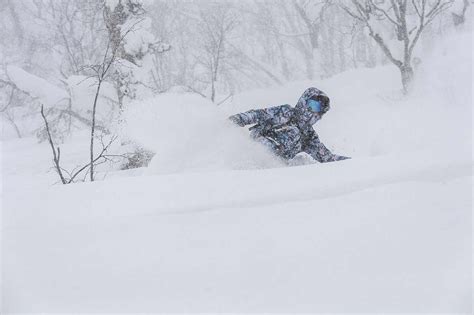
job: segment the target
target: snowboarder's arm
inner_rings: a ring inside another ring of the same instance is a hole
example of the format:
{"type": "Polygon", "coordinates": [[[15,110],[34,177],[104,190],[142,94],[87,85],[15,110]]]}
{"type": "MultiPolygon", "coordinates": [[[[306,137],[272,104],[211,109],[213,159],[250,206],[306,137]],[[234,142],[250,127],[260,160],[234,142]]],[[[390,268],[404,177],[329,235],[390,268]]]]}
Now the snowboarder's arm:
{"type": "Polygon", "coordinates": [[[319,139],[317,135],[315,134],[311,140],[308,146],[306,147],[305,152],[312,156],[314,159],[321,163],[337,161],[348,159],[351,157],[347,157],[334,154],[328,149],[325,146],[319,139]]]}
{"type": "Polygon", "coordinates": [[[240,126],[250,125],[255,124],[267,124],[271,125],[282,124],[288,122],[292,114],[292,110],[291,106],[287,105],[282,105],[263,109],[250,110],[246,112],[233,115],[229,117],[231,121],[240,126]]]}
{"type": "Polygon", "coordinates": [[[263,109],[259,109],[255,110],[250,110],[246,112],[236,114],[229,117],[230,120],[234,123],[242,127],[246,125],[255,124],[261,121],[265,116],[265,110],[263,109]]]}

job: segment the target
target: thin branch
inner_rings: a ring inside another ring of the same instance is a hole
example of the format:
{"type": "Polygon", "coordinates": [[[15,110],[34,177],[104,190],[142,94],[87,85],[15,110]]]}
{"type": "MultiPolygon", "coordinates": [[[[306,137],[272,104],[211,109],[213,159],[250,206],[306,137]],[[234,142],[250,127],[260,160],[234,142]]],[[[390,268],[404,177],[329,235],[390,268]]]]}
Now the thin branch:
{"type": "MultiPolygon", "coordinates": [[[[393,24],[398,27],[400,27],[401,26],[399,22],[400,21],[397,21],[390,16],[387,11],[381,8],[374,3],[373,0],[369,0],[369,1],[371,5],[376,11],[380,12],[393,24]]],[[[399,20],[398,17],[395,19],[399,20]]]]}
{"type": "Polygon", "coordinates": [[[220,105],[233,96],[233,93],[230,93],[228,96],[216,104],[219,106],[220,105]]]}
{"type": "Polygon", "coordinates": [[[57,154],[53,143],[50,131],[48,122],[44,113],[44,107],[45,106],[41,105],[41,115],[43,119],[45,124],[49,142],[52,150],[53,155],[53,159],[55,166],[57,172],[60,178],[62,183],[65,184],[67,183],[66,180],[63,175],[62,170],[60,166],[59,160],[60,158],[60,150],[58,146],[57,150],[57,154]]]}
{"type": "MultiPolygon", "coordinates": [[[[88,126],[91,126],[92,124],[90,120],[82,116],[76,112],[72,110],[68,109],[62,109],[61,112],[69,115],[75,118],[82,123],[88,126]]],[[[106,134],[110,134],[110,131],[105,127],[101,125],[98,125],[96,124],[95,128],[105,133],[106,134]]]]}
{"type": "MultiPolygon", "coordinates": [[[[105,156],[105,152],[109,149],[110,145],[117,139],[117,136],[113,136],[109,142],[107,143],[109,144],[104,145],[101,138],[101,143],[103,144],[101,152],[96,156],[98,157],[93,158],[92,163],[96,163],[99,160],[105,156]]],[[[90,167],[91,163],[87,163],[76,171],[70,179],[68,183],[70,183],[82,172],[87,169],[88,169],[87,174],[91,175],[90,174],[91,169],[90,167]]],[[[99,164],[95,164],[93,165],[97,165],[99,164]]]]}
{"type": "Polygon", "coordinates": [[[416,12],[419,18],[421,18],[422,14],[421,16],[420,9],[417,7],[416,2],[415,0],[411,0],[412,2],[413,7],[415,8],[415,12],[416,12]]]}
{"type": "Polygon", "coordinates": [[[339,4],[339,7],[342,9],[353,18],[361,22],[364,22],[365,24],[366,20],[365,19],[353,12],[347,7],[341,4],[339,4]]]}
{"type": "Polygon", "coordinates": [[[189,85],[184,86],[190,90],[188,91],[190,91],[199,95],[204,98],[207,98],[207,96],[195,89],[191,86],[189,85]]]}

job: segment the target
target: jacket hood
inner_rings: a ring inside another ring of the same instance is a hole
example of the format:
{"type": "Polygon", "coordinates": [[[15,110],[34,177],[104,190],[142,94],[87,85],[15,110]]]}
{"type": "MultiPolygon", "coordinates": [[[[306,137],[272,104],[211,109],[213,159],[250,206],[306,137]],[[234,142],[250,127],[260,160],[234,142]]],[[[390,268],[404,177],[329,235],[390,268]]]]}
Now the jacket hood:
{"type": "Polygon", "coordinates": [[[298,120],[301,125],[308,125],[310,126],[316,123],[322,116],[324,114],[330,109],[330,104],[329,97],[322,91],[314,87],[309,87],[311,88],[306,89],[302,95],[299,99],[295,107],[298,116],[298,120]],[[314,96],[319,96],[322,100],[323,106],[322,113],[318,114],[312,111],[307,104],[307,101],[314,96]]]}
{"type": "Polygon", "coordinates": [[[305,109],[309,109],[307,105],[307,101],[311,98],[315,96],[319,96],[323,98],[323,109],[324,107],[323,113],[325,113],[330,109],[329,98],[324,92],[314,87],[309,87],[311,88],[306,89],[302,95],[299,99],[295,107],[300,110],[305,109]]]}

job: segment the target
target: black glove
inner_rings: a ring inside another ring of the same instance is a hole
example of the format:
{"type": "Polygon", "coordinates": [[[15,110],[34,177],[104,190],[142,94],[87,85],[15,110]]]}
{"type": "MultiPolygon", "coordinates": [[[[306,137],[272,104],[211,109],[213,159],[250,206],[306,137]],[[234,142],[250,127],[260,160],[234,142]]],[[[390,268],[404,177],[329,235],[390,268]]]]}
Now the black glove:
{"type": "Polygon", "coordinates": [[[341,156],[336,156],[335,161],[339,161],[349,159],[351,159],[351,157],[341,156]]]}
{"type": "Polygon", "coordinates": [[[245,126],[245,125],[240,116],[241,115],[233,115],[228,118],[228,119],[234,123],[235,124],[241,127],[245,126]]]}

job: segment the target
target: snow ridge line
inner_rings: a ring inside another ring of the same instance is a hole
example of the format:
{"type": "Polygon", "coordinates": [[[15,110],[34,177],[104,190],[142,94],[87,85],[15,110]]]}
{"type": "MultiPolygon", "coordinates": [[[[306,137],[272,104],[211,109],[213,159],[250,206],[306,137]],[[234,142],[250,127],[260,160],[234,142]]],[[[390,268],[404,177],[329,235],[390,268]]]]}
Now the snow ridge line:
{"type": "MultiPolygon", "coordinates": [[[[214,201],[200,199],[194,202],[198,205],[192,205],[193,200],[187,204],[175,206],[167,204],[150,209],[149,204],[144,203],[145,209],[132,213],[123,213],[111,211],[99,212],[103,209],[100,205],[92,211],[80,214],[81,208],[73,209],[82,218],[87,217],[87,220],[71,222],[68,218],[72,212],[59,213],[55,212],[51,213],[41,211],[36,213],[42,220],[46,219],[48,228],[81,226],[108,221],[111,217],[119,218],[147,217],[203,214],[220,210],[226,210],[242,208],[252,208],[267,207],[275,205],[299,203],[317,200],[334,198],[364,190],[403,182],[418,181],[435,182],[451,180],[457,178],[472,176],[472,162],[465,163],[444,165],[433,168],[433,165],[403,173],[393,169],[389,174],[376,174],[375,178],[371,174],[362,178],[345,179],[337,178],[325,185],[316,185],[310,190],[281,190],[279,186],[272,186],[268,194],[245,194],[236,199],[223,201],[219,200],[214,201]],[[59,215],[59,219],[54,217],[59,215]]],[[[24,229],[35,229],[40,228],[29,220],[23,221],[20,216],[3,222],[4,224],[1,230],[24,229]]],[[[140,194],[132,194],[126,197],[135,201],[139,198],[146,199],[144,195],[149,195],[149,191],[145,191],[140,194]]],[[[102,194],[103,192],[99,190],[95,193],[102,194]]],[[[151,199],[146,202],[153,203],[151,199]]],[[[159,195],[156,201],[160,201],[159,195]]],[[[105,181],[99,184],[106,184],[105,181]]]]}
{"type": "Polygon", "coordinates": [[[472,176],[472,164],[467,164],[463,165],[452,165],[445,169],[436,169],[436,171],[426,169],[408,174],[395,174],[391,177],[387,178],[379,178],[372,181],[364,180],[357,180],[347,183],[341,187],[337,186],[330,186],[326,191],[312,192],[303,192],[299,194],[290,193],[286,195],[278,196],[273,201],[266,198],[252,198],[235,203],[231,202],[227,202],[215,203],[208,206],[188,207],[177,207],[169,211],[158,211],[165,208],[157,208],[158,212],[148,212],[135,215],[122,215],[125,217],[144,216],[179,215],[186,214],[208,212],[222,209],[245,208],[253,208],[283,204],[288,204],[333,198],[380,186],[390,185],[402,182],[415,181],[420,181],[420,178],[428,182],[434,182],[444,180],[450,180],[462,177],[472,176]]]}

